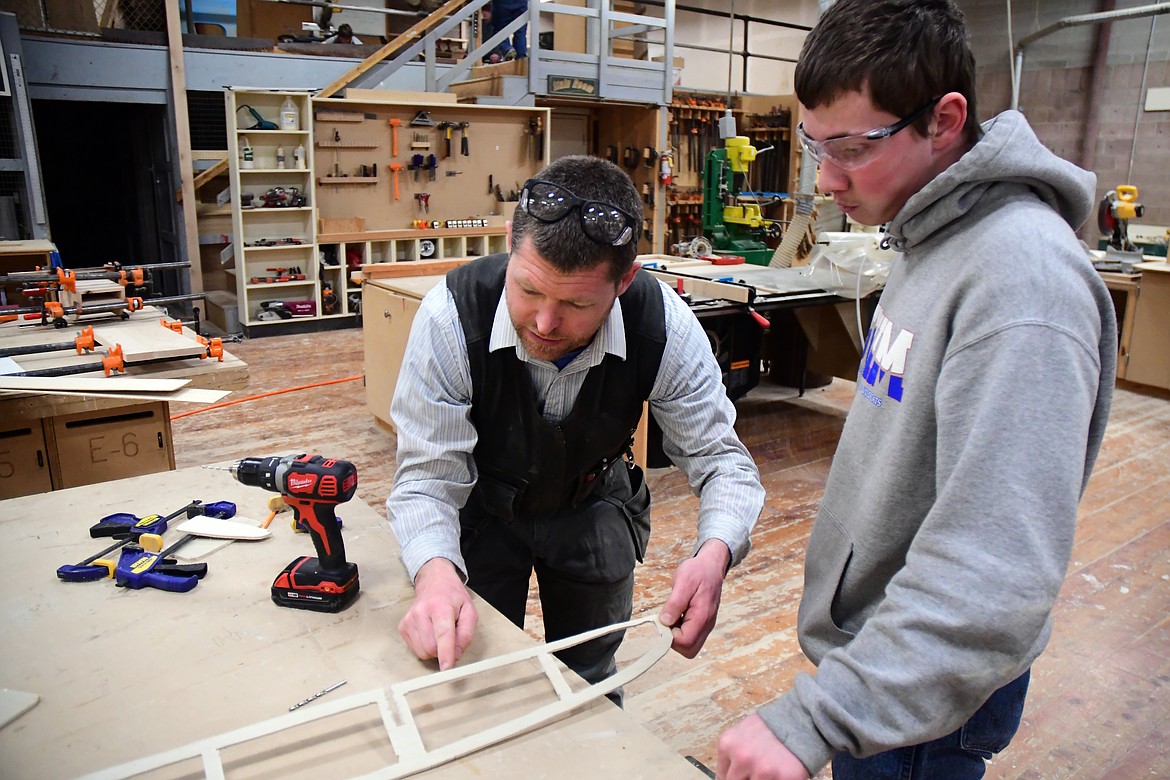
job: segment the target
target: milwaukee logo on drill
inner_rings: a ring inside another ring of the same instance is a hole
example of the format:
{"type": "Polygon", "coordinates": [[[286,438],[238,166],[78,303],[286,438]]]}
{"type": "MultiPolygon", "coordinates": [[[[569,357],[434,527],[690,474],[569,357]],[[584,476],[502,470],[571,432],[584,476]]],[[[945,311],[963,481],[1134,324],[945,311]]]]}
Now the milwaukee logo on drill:
{"type": "Polygon", "coordinates": [[[294,473],[289,475],[287,482],[288,488],[292,493],[309,493],[313,492],[317,479],[315,475],[294,473]]]}

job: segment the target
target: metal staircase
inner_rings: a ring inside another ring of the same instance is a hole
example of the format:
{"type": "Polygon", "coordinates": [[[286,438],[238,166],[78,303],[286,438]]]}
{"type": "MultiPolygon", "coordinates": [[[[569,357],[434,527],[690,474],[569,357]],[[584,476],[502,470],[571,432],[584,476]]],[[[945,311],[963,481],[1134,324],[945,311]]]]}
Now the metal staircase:
{"type": "Polygon", "coordinates": [[[670,104],[672,95],[675,0],[665,1],[662,19],[615,11],[614,0],[587,0],[580,6],[530,0],[528,10],[481,44],[453,66],[437,62],[438,40],[455,34],[464,23],[472,22],[490,0],[451,0],[382,48],[341,80],[325,89],[321,96],[328,97],[346,87],[374,88],[388,80],[400,69],[421,56],[425,70],[425,91],[446,92],[456,83],[469,77],[474,66],[521,27],[529,24],[529,30],[540,30],[541,22],[559,14],[582,18],[586,29],[584,53],[539,48],[539,35],[533,35],[527,58],[527,76],[507,76],[502,94],[482,101],[511,105],[532,105],[537,97],[565,96],[663,105],[670,104]],[[614,56],[613,42],[633,37],[662,47],[663,55],[658,62],[614,56]]]}

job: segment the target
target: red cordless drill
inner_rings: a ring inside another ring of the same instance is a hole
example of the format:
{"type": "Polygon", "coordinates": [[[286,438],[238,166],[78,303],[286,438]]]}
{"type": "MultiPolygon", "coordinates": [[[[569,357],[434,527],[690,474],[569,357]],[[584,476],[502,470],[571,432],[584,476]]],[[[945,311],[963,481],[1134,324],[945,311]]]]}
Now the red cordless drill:
{"type": "Polygon", "coordinates": [[[272,583],[271,594],[274,602],[282,606],[326,612],[337,612],[345,608],[357,597],[359,590],[358,566],[346,560],[340,525],[333,507],[352,499],[357,485],[356,467],[348,461],[324,458],[318,455],[303,454],[298,456],[245,458],[227,469],[241,483],[279,493],[293,509],[297,526],[308,528],[318,557],[301,556],[291,562],[272,583]]]}

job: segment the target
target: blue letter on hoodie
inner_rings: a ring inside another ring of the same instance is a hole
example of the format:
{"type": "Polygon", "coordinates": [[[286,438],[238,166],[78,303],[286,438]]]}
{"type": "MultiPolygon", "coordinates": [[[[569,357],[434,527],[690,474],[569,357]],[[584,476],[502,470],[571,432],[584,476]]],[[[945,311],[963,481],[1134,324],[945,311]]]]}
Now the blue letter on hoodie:
{"type": "Polygon", "coordinates": [[[878,305],[867,337],[860,375],[864,381],[876,390],[878,385],[888,374],[889,378],[886,396],[891,399],[900,402],[903,394],[903,378],[909,351],[913,340],[913,334],[901,328],[893,338],[894,325],[885,315],[883,309],[878,305]]]}

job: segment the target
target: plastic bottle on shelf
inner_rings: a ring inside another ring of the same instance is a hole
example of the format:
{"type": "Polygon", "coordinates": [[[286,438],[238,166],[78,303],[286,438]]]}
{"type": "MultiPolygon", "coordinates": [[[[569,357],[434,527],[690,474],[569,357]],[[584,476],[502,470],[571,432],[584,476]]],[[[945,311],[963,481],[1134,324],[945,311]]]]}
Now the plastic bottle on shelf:
{"type": "Polygon", "coordinates": [[[305,169],[306,167],[305,149],[303,144],[299,144],[294,151],[295,165],[297,169],[305,169]]]}
{"type": "Polygon", "coordinates": [[[300,127],[299,111],[291,96],[286,96],[279,113],[279,122],[281,130],[299,131],[300,127]]]}
{"type": "Polygon", "coordinates": [[[254,168],[254,159],[253,150],[247,136],[242,136],[240,143],[240,154],[241,160],[240,167],[243,169],[250,169],[254,168]]]}
{"type": "Polygon", "coordinates": [[[278,146],[275,153],[276,157],[276,169],[285,169],[285,152],[283,146],[278,146]]]}

